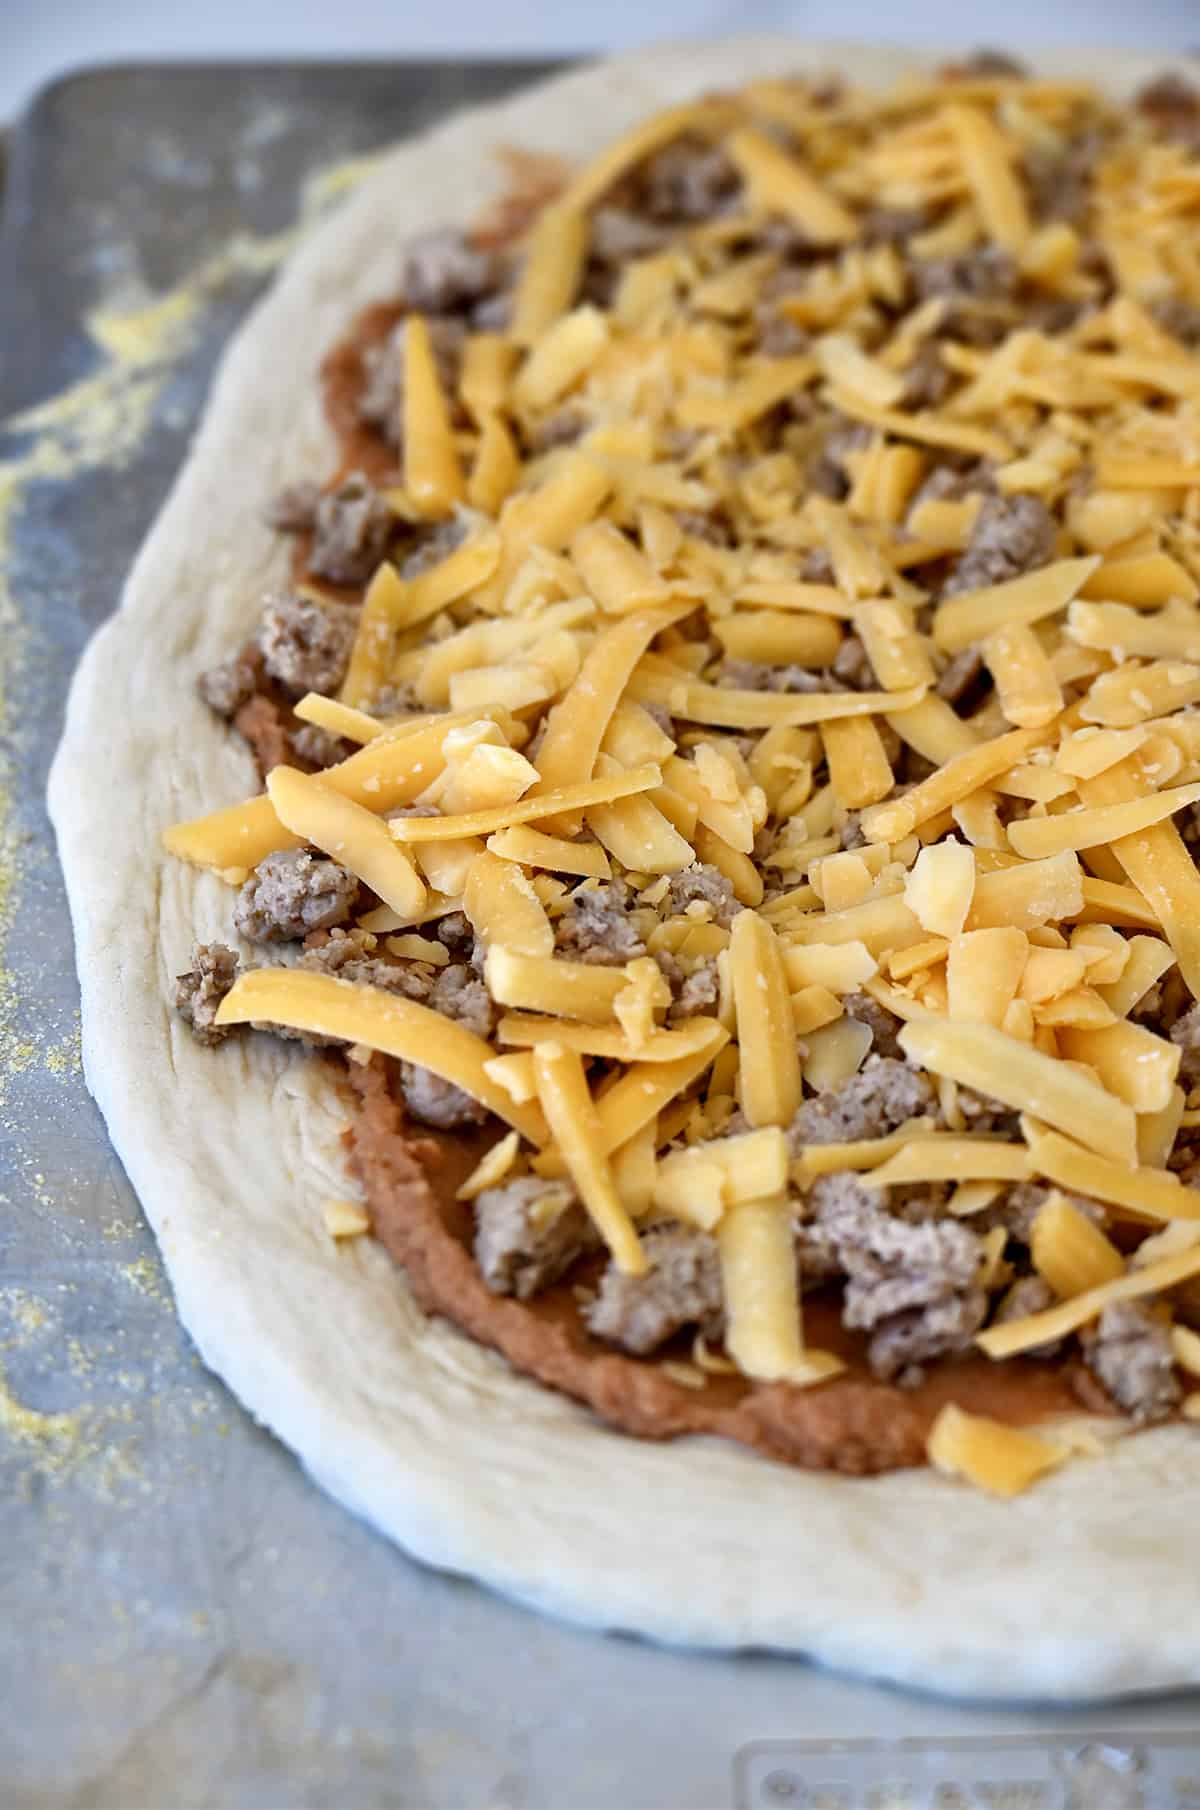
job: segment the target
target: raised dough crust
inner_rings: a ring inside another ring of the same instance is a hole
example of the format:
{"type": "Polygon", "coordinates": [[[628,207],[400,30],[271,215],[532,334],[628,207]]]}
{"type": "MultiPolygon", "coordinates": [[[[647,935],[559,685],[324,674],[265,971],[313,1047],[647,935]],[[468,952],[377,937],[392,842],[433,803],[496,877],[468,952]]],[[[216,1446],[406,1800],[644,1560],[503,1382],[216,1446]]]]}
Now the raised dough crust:
{"type": "MultiPolygon", "coordinates": [[[[236,646],[285,560],[258,511],[280,485],[328,469],[333,447],[321,416],[318,363],[360,306],[394,289],[399,240],[422,227],[471,218],[494,186],[493,148],[507,142],[582,157],[657,106],[758,74],[842,67],[862,82],[884,83],[918,60],[903,53],[771,38],[644,51],[561,77],[396,149],[338,214],[304,245],[230,347],[193,450],[132,571],[119,612],[91,644],[77,675],[49,790],[78,944],[87,1078],[164,1253],[182,1316],[205,1360],[331,1493],[427,1563],[470,1574],[538,1608],[595,1626],[629,1629],[669,1642],[790,1649],[840,1667],[958,1694],[1059,1698],[1158,1690],[1200,1678],[1200,1574],[1192,1561],[1200,1475],[1200,1437],[1182,1428],[1131,1439],[1103,1461],[1078,1461],[1013,1503],[998,1503],[925,1471],[861,1480],[803,1473],[709,1440],[654,1446],[608,1431],[578,1407],[512,1373],[501,1359],[415,1309],[400,1273],[368,1240],[336,1249],[322,1226],[322,1201],[347,1190],[337,1139],[344,1111],[320,1066],[261,1037],[202,1050],[168,1008],[169,978],[186,965],[192,935],[229,937],[230,891],[159,853],[160,829],[253,790],[251,763],[192,695],[192,677],[236,646]]],[[[1127,89],[1157,71],[1158,58],[1062,52],[1040,66],[1127,89]]]]}

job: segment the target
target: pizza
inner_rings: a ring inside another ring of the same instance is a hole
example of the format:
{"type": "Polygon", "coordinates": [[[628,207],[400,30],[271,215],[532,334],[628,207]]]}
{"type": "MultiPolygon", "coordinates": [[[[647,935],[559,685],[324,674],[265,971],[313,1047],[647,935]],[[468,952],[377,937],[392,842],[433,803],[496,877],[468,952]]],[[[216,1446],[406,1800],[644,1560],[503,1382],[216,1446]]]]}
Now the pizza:
{"type": "Polygon", "coordinates": [[[768,1643],[949,1689],[1070,1694],[1190,1682],[1197,1666],[1179,1563],[1200,1454],[1200,988],[1200,258],[1200,92],[1177,76],[1072,65],[1036,73],[993,53],[940,66],[763,41],[666,51],[572,74],[399,150],[299,255],[230,353],[191,458],[76,686],[51,791],[80,950],[88,1076],[160,1239],[184,1317],[207,1359],[333,1490],[421,1555],[578,1618],[706,1644],[768,1643]],[[1012,1566],[1030,1575],[1056,1638],[1030,1640],[1012,1566]],[[1153,1514],[1160,1539],[1131,1538],[1129,1517],[1153,1514]]]}

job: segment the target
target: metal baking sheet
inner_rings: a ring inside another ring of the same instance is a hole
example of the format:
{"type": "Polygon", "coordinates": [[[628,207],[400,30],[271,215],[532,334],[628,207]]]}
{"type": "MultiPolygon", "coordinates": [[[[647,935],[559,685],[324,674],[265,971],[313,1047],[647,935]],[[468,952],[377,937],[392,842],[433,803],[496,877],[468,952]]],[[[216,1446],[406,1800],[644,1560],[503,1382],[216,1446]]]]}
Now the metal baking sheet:
{"type": "Polygon", "coordinates": [[[5,1810],[195,1810],[337,1805],[352,1810],[489,1805],[494,1810],[581,1810],[999,1803],[987,1781],[1047,1789],[1010,1802],[1162,1805],[1200,1802],[1197,1755],[1179,1743],[1196,1721],[1194,1699],[1042,1713],[1020,1706],[983,1712],[842,1680],[779,1657],[687,1655],[573,1631],[528,1615],[462,1581],[421,1570],[325,1498],[202,1368],[176,1323],[155,1250],[81,1078],[71,938],[41,797],[70,671],[88,635],[115,605],[124,571],[178,464],[223,343],[290,243],[292,228],[354,176],[351,161],[459,104],[487,98],[539,73],[541,65],[125,68],[78,75],[48,90],[13,134],[0,253],[0,666],[4,695],[0,837],[0,1799],[5,1810]]]}

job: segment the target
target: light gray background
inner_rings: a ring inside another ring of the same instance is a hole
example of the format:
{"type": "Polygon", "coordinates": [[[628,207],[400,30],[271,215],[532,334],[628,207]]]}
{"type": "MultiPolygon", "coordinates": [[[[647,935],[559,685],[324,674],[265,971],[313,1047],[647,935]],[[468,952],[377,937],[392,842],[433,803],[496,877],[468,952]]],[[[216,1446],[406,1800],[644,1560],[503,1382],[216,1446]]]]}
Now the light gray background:
{"type": "Polygon", "coordinates": [[[1200,45],[1200,6],[1192,0],[1006,0],[1003,6],[964,8],[961,0],[454,0],[439,7],[422,0],[206,0],[198,5],[166,0],[0,0],[0,119],[13,114],[44,81],[80,65],[141,58],[401,56],[412,54],[549,54],[621,47],[651,40],[791,28],[807,36],[930,44],[986,41],[997,44],[1134,44],[1179,49],[1200,45]]]}

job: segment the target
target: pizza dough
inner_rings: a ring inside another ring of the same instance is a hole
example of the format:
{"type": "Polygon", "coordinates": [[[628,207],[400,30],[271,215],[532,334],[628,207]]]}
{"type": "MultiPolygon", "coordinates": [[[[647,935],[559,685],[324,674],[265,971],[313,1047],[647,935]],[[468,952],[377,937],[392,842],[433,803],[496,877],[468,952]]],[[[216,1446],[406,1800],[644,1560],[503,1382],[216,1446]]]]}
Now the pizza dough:
{"type": "MultiPolygon", "coordinates": [[[[255,791],[250,757],[194,696],[194,677],[240,643],[269,584],[283,582],[286,554],[260,520],[260,508],[283,484],[328,470],[333,456],[317,379],[321,358],[363,305],[395,289],[400,241],[423,227],[470,220],[495,188],[494,147],[506,143],[583,157],[658,106],[760,74],[839,67],[868,84],[890,81],[916,58],[774,38],[662,49],[569,74],[492,108],[462,115],[388,155],[345,207],[306,243],[231,345],[193,450],[132,571],[119,612],[90,645],[75,682],[49,790],[78,943],[87,1079],[162,1248],[183,1320],[207,1362],[330,1492],[425,1562],[471,1575],[536,1608],[593,1626],[633,1630],[667,1643],[784,1648],[835,1666],[960,1695],[1061,1698],[1160,1690],[1200,1679],[1200,1575],[1191,1559],[1200,1486],[1200,1437],[1178,1426],[1127,1440],[1103,1460],[1080,1459],[1010,1504],[992,1500],[925,1470],[866,1480],[804,1473],[707,1439],[654,1446],[615,1433],[413,1305],[402,1275],[369,1239],[337,1248],[323,1226],[322,1202],[349,1192],[338,1140],[344,1111],[321,1065],[263,1036],[204,1050],[168,1006],[171,976],[186,967],[193,938],[230,940],[231,890],[160,853],[162,828],[255,791]]],[[[1128,89],[1157,72],[1157,59],[1059,53],[1051,67],[1128,89]]]]}

